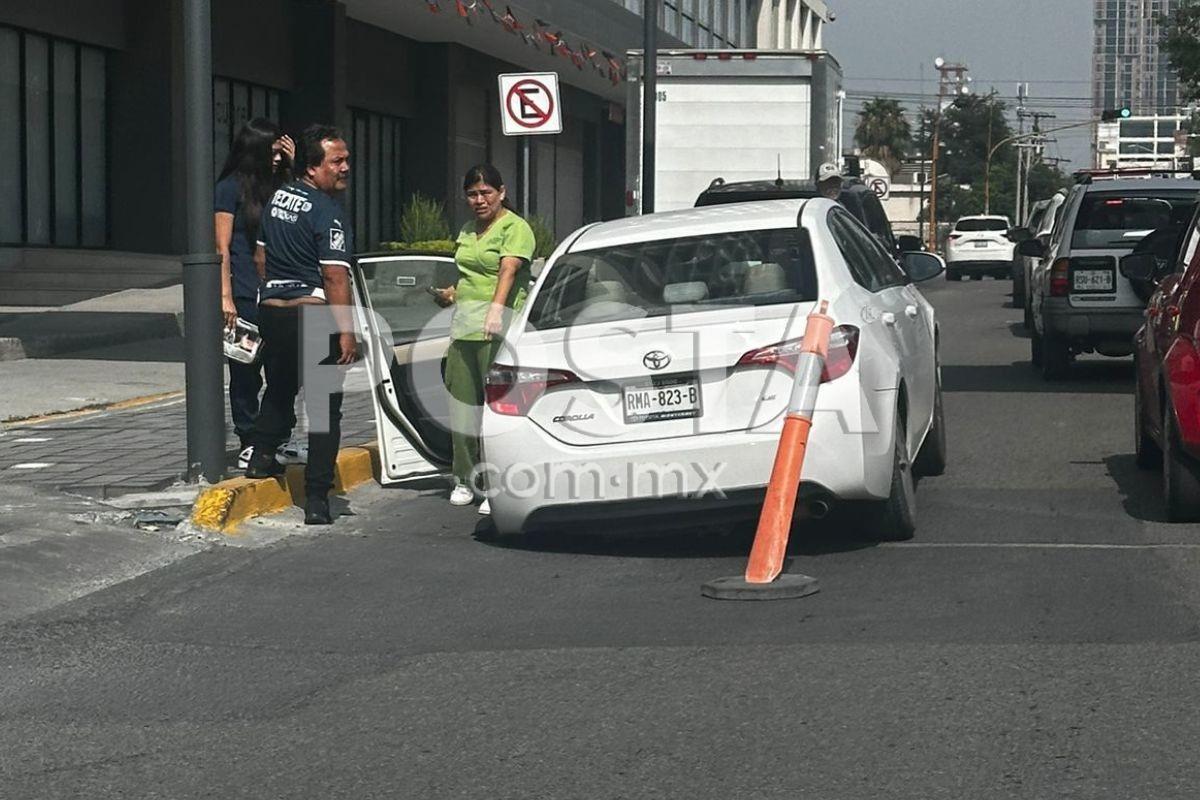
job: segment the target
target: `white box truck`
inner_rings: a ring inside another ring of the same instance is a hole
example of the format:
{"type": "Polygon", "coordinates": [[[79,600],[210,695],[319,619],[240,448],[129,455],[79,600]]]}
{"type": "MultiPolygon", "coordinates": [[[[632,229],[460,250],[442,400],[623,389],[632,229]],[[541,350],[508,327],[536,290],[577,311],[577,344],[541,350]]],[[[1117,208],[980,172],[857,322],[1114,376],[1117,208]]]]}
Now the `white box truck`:
{"type": "MultiPolygon", "coordinates": [[[[843,81],[840,64],[826,51],[703,50],[659,50],[656,93],[657,97],[655,212],[693,207],[698,195],[719,177],[727,182],[776,179],[811,180],[820,164],[838,158],[838,94],[843,81]]],[[[628,51],[627,150],[627,211],[633,215],[641,212],[642,110],[642,51],[628,51]]]]}

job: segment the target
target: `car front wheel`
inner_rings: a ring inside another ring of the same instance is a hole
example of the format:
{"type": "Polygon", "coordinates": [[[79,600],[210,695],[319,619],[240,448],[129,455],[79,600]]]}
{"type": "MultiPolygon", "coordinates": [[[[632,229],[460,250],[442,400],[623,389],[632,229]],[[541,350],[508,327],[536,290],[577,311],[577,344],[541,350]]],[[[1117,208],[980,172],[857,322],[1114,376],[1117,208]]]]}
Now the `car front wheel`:
{"type": "MultiPolygon", "coordinates": [[[[1162,451],[1147,431],[1140,381],[1135,384],[1134,408],[1135,460],[1137,467],[1147,470],[1156,469],[1162,464],[1162,451]]],[[[1135,358],[1135,373],[1138,373],[1137,362],[1135,358]]]]}
{"type": "Polygon", "coordinates": [[[913,473],[918,476],[935,476],[942,475],[946,469],[947,446],[941,383],[939,379],[936,386],[931,426],[913,464],[913,473]]]}

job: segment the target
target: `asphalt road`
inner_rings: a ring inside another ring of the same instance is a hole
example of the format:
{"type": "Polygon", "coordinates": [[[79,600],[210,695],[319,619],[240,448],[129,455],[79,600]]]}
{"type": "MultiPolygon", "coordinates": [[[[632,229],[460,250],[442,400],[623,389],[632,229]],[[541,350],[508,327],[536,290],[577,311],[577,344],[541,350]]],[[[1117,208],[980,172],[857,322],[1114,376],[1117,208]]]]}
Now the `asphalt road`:
{"type": "Polygon", "coordinates": [[[1017,310],[1004,307],[1008,282],[939,283],[927,292],[939,308],[951,460],[946,476],[921,482],[918,492],[919,531],[911,543],[877,546],[832,523],[795,541],[790,569],[818,576],[823,590],[804,600],[758,604],[718,603],[699,596],[702,581],[742,571],[749,533],[646,539],[616,536],[520,546],[482,541],[471,534],[479,518],[429,492],[372,490],[352,497],[354,512],[329,531],[292,536],[260,548],[213,550],[63,607],[0,628],[0,797],[628,798],[1193,798],[1200,780],[1192,671],[1200,654],[1200,529],[1163,523],[1157,478],[1136,471],[1131,451],[1131,363],[1085,358],[1069,381],[1047,385],[1031,371],[1017,310]]]}

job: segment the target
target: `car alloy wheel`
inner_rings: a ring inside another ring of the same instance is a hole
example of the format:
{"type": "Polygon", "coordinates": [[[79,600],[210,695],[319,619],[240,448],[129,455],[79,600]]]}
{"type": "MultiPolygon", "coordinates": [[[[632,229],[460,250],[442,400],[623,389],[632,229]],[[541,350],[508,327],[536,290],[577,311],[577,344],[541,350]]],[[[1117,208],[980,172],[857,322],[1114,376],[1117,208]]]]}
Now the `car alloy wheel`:
{"type": "Polygon", "coordinates": [[[915,484],[911,464],[907,455],[907,449],[903,409],[898,407],[895,413],[892,476],[888,500],[871,503],[867,517],[869,533],[878,541],[901,541],[911,539],[915,531],[915,511],[916,507],[915,484]]]}

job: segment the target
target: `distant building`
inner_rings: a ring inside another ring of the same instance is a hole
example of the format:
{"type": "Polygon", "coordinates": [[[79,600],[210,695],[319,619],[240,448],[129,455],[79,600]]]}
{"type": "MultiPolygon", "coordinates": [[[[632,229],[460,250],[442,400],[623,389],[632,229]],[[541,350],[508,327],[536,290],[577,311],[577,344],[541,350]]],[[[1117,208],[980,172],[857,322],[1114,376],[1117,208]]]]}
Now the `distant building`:
{"type": "Polygon", "coordinates": [[[1172,13],[1180,4],[1180,0],[1095,0],[1092,82],[1093,112],[1097,117],[1105,109],[1129,108],[1135,115],[1172,114],[1178,112],[1179,98],[1178,79],[1160,48],[1161,28],[1158,22],[1159,16],[1172,13]]]}
{"type": "Polygon", "coordinates": [[[1184,156],[1186,149],[1186,133],[1183,129],[1188,117],[1183,114],[1133,116],[1123,120],[1099,123],[1097,127],[1096,154],[1095,167],[1103,169],[1119,169],[1140,168],[1162,170],[1176,169],[1177,159],[1184,156]]]}
{"type": "MultiPolygon", "coordinates": [[[[697,48],[815,49],[823,49],[823,28],[832,18],[824,0],[663,0],[660,7],[660,28],[697,48]]],[[[643,7],[642,0],[609,0],[640,15],[643,7]]]]}

